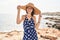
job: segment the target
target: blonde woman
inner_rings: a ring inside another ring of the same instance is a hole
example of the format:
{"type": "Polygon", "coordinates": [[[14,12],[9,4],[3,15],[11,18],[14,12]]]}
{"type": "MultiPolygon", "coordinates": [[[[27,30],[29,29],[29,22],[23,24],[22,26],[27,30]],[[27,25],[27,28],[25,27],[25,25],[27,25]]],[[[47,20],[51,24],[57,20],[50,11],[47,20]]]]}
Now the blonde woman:
{"type": "Polygon", "coordinates": [[[24,40],[38,40],[38,38],[35,28],[38,29],[40,22],[41,16],[40,12],[41,14],[40,10],[37,9],[32,3],[28,3],[28,4],[24,6],[20,6],[20,5],[16,8],[18,9],[17,20],[17,24],[19,24],[23,21],[24,34],[23,39],[24,40]],[[27,14],[23,15],[21,19],[20,18],[20,9],[24,9],[25,10],[27,14]],[[37,24],[36,22],[36,17],[33,15],[39,15],[38,22],[37,24]]]}

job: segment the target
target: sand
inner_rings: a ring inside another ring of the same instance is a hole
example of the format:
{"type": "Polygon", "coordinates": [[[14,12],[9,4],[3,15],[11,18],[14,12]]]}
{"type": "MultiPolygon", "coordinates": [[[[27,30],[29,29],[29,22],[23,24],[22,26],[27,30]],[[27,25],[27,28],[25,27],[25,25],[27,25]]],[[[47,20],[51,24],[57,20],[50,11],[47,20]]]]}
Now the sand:
{"type": "MultiPolygon", "coordinates": [[[[37,35],[39,40],[60,40],[60,31],[56,29],[52,28],[42,28],[37,30],[36,30],[38,35],[37,35]]],[[[20,31],[14,30],[13,31],[7,32],[0,32],[0,40],[22,40],[24,33],[23,35],[24,31],[20,31]]]]}

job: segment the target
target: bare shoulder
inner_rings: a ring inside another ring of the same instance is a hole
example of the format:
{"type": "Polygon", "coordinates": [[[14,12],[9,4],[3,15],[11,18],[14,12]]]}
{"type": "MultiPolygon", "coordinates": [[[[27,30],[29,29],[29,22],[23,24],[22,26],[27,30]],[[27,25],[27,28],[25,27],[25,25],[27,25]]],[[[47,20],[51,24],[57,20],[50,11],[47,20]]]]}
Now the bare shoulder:
{"type": "Polygon", "coordinates": [[[24,19],[26,15],[22,15],[22,19],[24,19]]]}
{"type": "Polygon", "coordinates": [[[33,20],[36,20],[36,16],[33,16],[33,20]]]}
{"type": "Polygon", "coordinates": [[[22,15],[22,17],[25,17],[27,15],[22,15]]]}
{"type": "Polygon", "coordinates": [[[33,16],[33,19],[36,25],[36,16],[33,16]]]}
{"type": "Polygon", "coordinates": [[[28,14],[24,14],[26,15],[22,15],[22,17],[24,17],[28,14]]]}

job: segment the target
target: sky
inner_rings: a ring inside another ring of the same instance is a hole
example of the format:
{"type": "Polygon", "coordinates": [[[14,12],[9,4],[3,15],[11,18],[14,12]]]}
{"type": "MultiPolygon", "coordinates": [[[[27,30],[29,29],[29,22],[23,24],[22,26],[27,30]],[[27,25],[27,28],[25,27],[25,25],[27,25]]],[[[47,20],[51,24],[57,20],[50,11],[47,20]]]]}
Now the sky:
{"type": "MultiPolygon", "coordinates": [[[[16,30],[22,30],[23,29],[22,25],[23,27],[22,23],[18,25],[16,24],[17,10],[17,6],[20,5],[25,5],[30,2],[31,3],[33,3],[40,11],[41,9],[42,14],[44,12],[60,12],[60,7],[59,3],[60,5],[60,0],[0,0],[0,31],[5,31],[18,29],[16,30]]],[[[42,25],[45,25],[44,21],[45,22],[44,18],[43,20],[42,18],[41,25],[40,27],[43,27],[41,26],[46,27],[42,25]]],[[[24,15],[25,11],[21,10],[21,15],[24,15]]],[[[36,17],[38,18],[38,16],[36,17]]],[[[45,17],[45,16],[44,15],[44,17],[45,17]]],[[[37,19],[37,20],[38,20],[39,19],[37,19]]]]}
{"type": "Polygon", "coordinates": [[[60,0],[0,0],[0,14],[16,14],[17,12],[17,5],[25,5],[30,2],[34,4],[40,11],[41,9],[41,12],[60,12],[60,7],[59,3],[60,5],[60,0]]]}

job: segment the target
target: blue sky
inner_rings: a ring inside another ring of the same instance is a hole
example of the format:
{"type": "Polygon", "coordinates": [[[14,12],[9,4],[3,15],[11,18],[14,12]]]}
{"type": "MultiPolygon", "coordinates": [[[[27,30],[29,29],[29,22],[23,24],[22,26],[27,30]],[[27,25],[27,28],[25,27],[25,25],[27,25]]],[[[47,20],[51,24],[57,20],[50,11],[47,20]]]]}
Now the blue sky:
{"type": "Polygon", "coordinates": [[[0,15],[1,13],[5,14],[10,13],[8,14],[13,14],[17,12],[16,6],[19,5],[24,5],[30,2],[34,4],[40,11],[41,9],[41,12],[60,12],[60,7],[59,3],[60,5],[60,0],[0,0],[0,15]]]}

